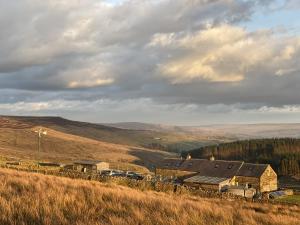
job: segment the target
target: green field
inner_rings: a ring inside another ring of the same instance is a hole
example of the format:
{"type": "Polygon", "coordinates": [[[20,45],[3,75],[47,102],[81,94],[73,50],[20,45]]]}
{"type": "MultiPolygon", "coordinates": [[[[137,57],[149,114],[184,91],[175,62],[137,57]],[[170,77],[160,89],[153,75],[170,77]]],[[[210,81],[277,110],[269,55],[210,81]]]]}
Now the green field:
{"type": "Polygon", "coordinates": [[[290,196],[286,196],[277,200],[277,201],[287,203],[293,203],[300,204],[300,195],[294,195],[290,196]]]}

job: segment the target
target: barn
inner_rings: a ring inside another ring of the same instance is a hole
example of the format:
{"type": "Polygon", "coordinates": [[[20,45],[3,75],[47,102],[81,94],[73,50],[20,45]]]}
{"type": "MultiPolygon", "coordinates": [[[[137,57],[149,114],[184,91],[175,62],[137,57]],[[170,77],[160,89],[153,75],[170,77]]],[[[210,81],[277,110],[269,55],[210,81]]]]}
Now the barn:
{"type": "Polygon", "coordinates": [[[109,163],[96,160],[78,160],[73,163],[73,169],[80,172],[97,172],[95,173],[102,171],[100,170],[105,170],[109,169],[109,163]]]}
{"type": "Polygon", "coordinates": [[[257,191],[262,192],[268,192],[277,190],[278,186],[277,175],[276,173],[269,164],[261,164],[243,163],[241,167],[238,172],[234,178],[235,183],[239,185],[246,185],[250,188],[255,188],[257,191]]]}
{"type": "Polygon", "coordinates": [[[189,157],[186,159],[165,159],[158,165],[155,171],[158,176],[181,180],[185,185],[216,190],[221,190],[223,186],[245,186],[250,188],[254,188],[257,192],[267,192],[277,190],[277,175],[269,164],[258,164],[246,163],[242,161],[213,160],[215,158],[207,159],[192,159],[189,157]]]}

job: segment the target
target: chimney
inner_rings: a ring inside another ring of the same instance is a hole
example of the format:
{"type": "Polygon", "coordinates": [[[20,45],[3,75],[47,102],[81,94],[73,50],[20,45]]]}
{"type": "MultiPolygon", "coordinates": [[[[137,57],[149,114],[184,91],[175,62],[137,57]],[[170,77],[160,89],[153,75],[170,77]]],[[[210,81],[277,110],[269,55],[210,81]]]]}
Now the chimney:
{"type": "Polygon", "coordinates": [[[215,156],[214,158],[213,153],[210,158],[210,161],[214,161],[215,160],[215,156]]]}
{"type": "Polygon", "coordinates": [[[188,154],[186,158],[186,160],[190,160],[192,158],[190,154],[188,154]]]}

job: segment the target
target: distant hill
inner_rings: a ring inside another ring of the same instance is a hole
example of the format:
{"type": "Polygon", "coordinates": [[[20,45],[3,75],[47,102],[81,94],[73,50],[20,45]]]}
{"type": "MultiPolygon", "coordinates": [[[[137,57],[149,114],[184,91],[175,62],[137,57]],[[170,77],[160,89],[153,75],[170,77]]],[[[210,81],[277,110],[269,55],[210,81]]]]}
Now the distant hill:
{"type": "Polygon", "coordinates": [[[143,130],[162,131],[166,131],[171,132],[169,131],[183,132],[187,132],[187,131],[184,127],[178,126],[167,125],[161,124],[140,123],[141,122],[121,122],[119,123],[105,123],[102,125],[124,129],[137,130],[143,130]]]}
{"type": "Polygon", "coordinates": [[[125,129],[138,130],[147,130],[169,132],[176,132],[180,133],[196,135],[200,135],[207,138],[218,138],[236,140],[241,139],[264,138],[289,137],[296,138],[300,138],[300,123],[288,124],[283,123],[273,124],[234,124],[214,125],[192,126],[177,126],[157,124],[153,124],[133,122],[129,122],[125,123],[119,123],[105,124],[112,127],[125,129]]]}
{"type": "Polygon", "coordinates": [[[165,130],[138,130],[134,129],[118,128],[106,125],[83,122],[73,121],[58,117],[12,117],[2,116],[0,119],[0,128],[3,127],[9,126],[16,129],[25,127],[29,128],[31,127],[40,126],[62,132],[68,134],[80,136],[99,141],[102,141],[117,144],[134,146],[146,148],[157,149],[165,151],[179,152],[183,150],[190,150],[208,144],[214,143],[221,138],[214,140],[208,139],[199,135],[193,135],[184,133],[167,131],[165,130]],[[6,119],[9,122],[5,122],[6,119]]]}
{"type": "MultiPolygon", "coordinates": [[[[234,142],[230,143],[224,143],[219,145],[215,145],[203,147],[190,151],[191,156],[195,158],[209,158],[212,154],[216,159],[237,160],[243,160],[247,162],[260,163],[266,163],[271,164],[274,169],[281,175],[300,175],[300,139],[288,138],[278,138],[274,139],[258,139],[239,141],[234,142]]],[[[184,157],[189,153],[184,153],[183,155],[184,157]]]]}
{"type": "Polygon", "coordinates": [[[124,130],[87,123],[66,120],[62,118],[52,117],[2,117],[0,119],[0,156],[34,160],[40,159],[48,161],[57,161],[68,162],[77,159],[98,159],[113,162],[132,163],[148,167],[165,157],[169,157],[174,155],[163,151],[144,148],[134,141],[134,137],[139,140],[139,137],[150,140],[151,134],[146,133],[132,132],[124,130]],[[40,155],[37,152],[37,135],[34,131],[40,128],[46,129],[49,133],[42,138],[41,149],[40,155]]]}
{"type": "Polygon", "coordinates": [[[48,135],[43,138],[40,158],[54,161],[57,160],[69,161],[75,159],[82,158],[101,159],[115,162],[134,163],[140,165],[144,165],[148,167],[164,157],[175,156],[168,152],[182,152],[200,148],[205,146],[230,142],[241,139],[246,139],[261,135],[262,137],[272,135],[296,136],[299,132],[300,125],[296,124],[284,124],[242,125],[219,125],[196,127],[188,127],[135,123],[105,124],[96,124],[69,120],[59,117],[26,117],[0,116],[0,156],[19,157],[31,159],[37,159],[37,138],[34,130],[41,128],[48,130],[48,135]]]}

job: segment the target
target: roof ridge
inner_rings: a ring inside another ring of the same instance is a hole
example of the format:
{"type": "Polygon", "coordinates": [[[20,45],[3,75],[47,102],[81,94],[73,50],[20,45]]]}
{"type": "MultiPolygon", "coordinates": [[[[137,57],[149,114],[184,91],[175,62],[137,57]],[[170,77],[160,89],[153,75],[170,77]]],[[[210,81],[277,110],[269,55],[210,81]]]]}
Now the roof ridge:
{"type": "Polygon", "coordinates": [[[237,176],[237,175],[244,164],[246,162],[242,161],[242,163],[236,172],[235,176],[237,176]]]}
{"type": "Polygon", "coordinates": [[[201,161],[200,160],[206,161],[210,161],[214,162],[212,161],[228,162],[234,162],[238,163],[245,162],[241,160],[229,160],[221,159],[213,160],[213,161],[208,159],[200,158],[185,159],[177,158],[165,158],[162,160],[173,160],[188,161],[199,161],[197,160],[201,161]]]}
{"type": "Polygon", "coordinates": [[[246,162],[245,164],[249,165],[262,166],[262,165],[267,166],[271,164],[269,164],[255,163],[248,163],[246,162]]]}

